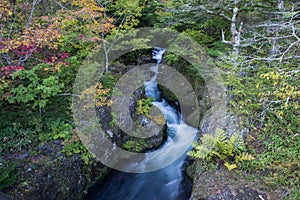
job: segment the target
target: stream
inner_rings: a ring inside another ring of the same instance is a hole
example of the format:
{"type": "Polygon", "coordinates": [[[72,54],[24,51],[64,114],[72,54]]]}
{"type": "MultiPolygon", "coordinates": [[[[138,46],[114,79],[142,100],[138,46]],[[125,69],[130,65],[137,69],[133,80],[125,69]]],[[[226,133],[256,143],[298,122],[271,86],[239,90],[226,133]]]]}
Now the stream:
{"type": "MultiPolygon", "coordinates": [[[[184,200],[189,199],[192,188],[191,180],[188,179],[184,173],[184,169],[186,157],[186,152],[183,155],[170,165],[162,169],[156,171],[144,173],[127,173],[114,170],[110,173],[106,179],[97,185],[86,195],[85,199],[90,200],[184,200]]],[[[191,132],[195,133],[198,130],[186,124],[182,119],[180,112],[170,105],[168,103],[164,98],[162,100],[156,79],[157,72],[165,50],[157,47],[152,51],[152,58],[157,60],[157,64],[151,67],[150,70],[154,72],[154,76],[148,81],[144,83],[146,96],[154,98],[153,105],[160,109],[166,120],[167,124],[166,133],[167,131],[167,138],[163,145],[160,148],[161,152],[159,162],[164,162],[165,159],[172,157],[172,152],[184,141],[189,137],[191,132]],[[177,140],[173,139],[175,135],[179,136],[177,140]]],[[[149,158],[146,153],[145,159],[139,164],[142,166],[146,165],[149,158]]]]}

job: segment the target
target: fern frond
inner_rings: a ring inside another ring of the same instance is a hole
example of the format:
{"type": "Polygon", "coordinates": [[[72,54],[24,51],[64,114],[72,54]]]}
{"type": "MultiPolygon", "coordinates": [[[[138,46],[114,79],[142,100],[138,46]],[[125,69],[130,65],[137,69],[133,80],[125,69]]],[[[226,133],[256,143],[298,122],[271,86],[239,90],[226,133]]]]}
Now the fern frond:
{"type": "Polygon", "coordinates": [[[256,158],[250,154],[246,152],[243,152],[241,155],[242,160],[253,160],[256,158]]]}
{"type": "Polygon", "coordinates": [[[216,136],[214,136],[218,139],[216,140],[223,141],[227,139],[226,132],[224,130],[220,129],[216,129],[216,136]]]}
{"type": "Polygon", "coordinates": [[[225,160],[227,156],[223,154],[221,154],[218,152],[213,150],[212,152],[211,150],[211,154],[216,155],[219,159],[224,160],[225,160]]]}
{"type": "Polygon", "coordinates": [[[244,152],[240,153],[242,154],[236,156],[235,158],[235,162],[238,163],[244,161],[248,161],[256,159],[255,158],[255,157],[248,153],[244,152]]]}
{"type": "Polygon", "coordinates": [[[189,151],[187,154],[192,157],[197,158],[206,159],[210,152],[210,150],[205,147],[201,145],[197,145],[199,146],[195,146],[195,150],[189,151]]]}
{"type": "Polygon", "coordinates": [[[228,162],[224,163],[224,164],[229,171],[238,167],[237,166],[236,164],[230,164],[228,162]]]}
{"type": "Polygon", "coordinates": [[[230,140],[225,140],[225,141],[220,143],[219,148],[220,153],[228,156],[234,156],[234,151],[235,149],[234,144],[229,141],[230,140]]]}
{"type": "Polygon", "coordinates": [[[206,147],[206,148],[210,150],[214,148],[216,144],[217,140],[214,136],[207,134],[205,134],[202,139],[202,145],[206,147]]]}

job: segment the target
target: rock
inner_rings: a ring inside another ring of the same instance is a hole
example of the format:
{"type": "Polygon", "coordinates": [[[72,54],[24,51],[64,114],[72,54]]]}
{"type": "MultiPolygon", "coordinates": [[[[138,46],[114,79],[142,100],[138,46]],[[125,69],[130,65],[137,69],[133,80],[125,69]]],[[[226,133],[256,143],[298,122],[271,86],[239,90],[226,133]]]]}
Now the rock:
{"type": "Polygon", "coordinates": [[[144,115],[139,115],[138,120],[141,124],[142,126],[146,126],[150,123],[150,119],[148,118],[144,115]]]}
{"type": "Polygon", "coordinates": [[[155,128],[155,122],[146,116],[144,115],[135,115],[138,100],[142,99],[145,95],[143,87],[139,87],[133,94],[130,98],[129,103],[129,107],[130,115],[133,120],[137,124],[147,128],[147,130],[157,130],[157,134],[148,138],[141,138],[132,136],[127,134],[116,125],[112,127],[110,123],[112,120],[111,112],[110,108],[104,106],[97,108],[97,116],[99,117],[102,128],[108,135],[110,138],[112,143],[116,144],[116,146],[123,148],[124,144],[129,141],[134,141],[138,144],[139,148],[133,148],[132,151],[134,152],[138,149],[138,152],[144,152],[148,150],[151,150],[160,146],[163,142],[166,137],[165,129],[167,125],[159,125],[162,126],[162,129],[155,128]]]}
{"type": "Polygon", "coordinates": [[[25,153],[21,155],[16,157],[16,159],[23,159],[29,156],[29,154],[30,153],[26,152],[25,153]]]}
{"type": "Polygon", "coordinates": [[[56,140],[46,143],[38,148],[37,149],[37,153],[33,156],[29,155],[23,159],[23,164],[17,167],[20,172],[21,181],[12,187],[8,188],[4,191],[12,196],[15,200],[24,199],[38,200],[43,199],[51,200],[54,199],[62,199],[71,200],[82,199],[85,192],[90,186],[104,176],[107,172],[108,168],[92,159],[88,165],[86,165],[78,154],[74,154],[70,156],[67,156],[61,153],[63,145],[56,140]]]}
{"type": "Polygon", "coordinates": [[[188,165],[185,170],[186,175],[190,178],[193,179],[195,172],[195,165],[193,164],[189,165],[188,165]]]}
{"type": "Polygon", "coordinates": [[[253,175],[251,175],[241,171],[238,173],[234,171],[229,171],[223,166],[216,169],[213,169],[204,162],[199,160],[195,161],[196,170],[194,174],[193,188],[190,200],[255,200],[260,200],[283,199],[283,195],[282,191],[271,191],[269,187],[262,182],[257,176],[257,179],[253,179],[253,175]]]}
{"type": "Polygon", "coordinates": [[[167,101],[172,103],[173,102],[177,102],[178,100],[175,94],[169,89],[162,85],[160,85],[158,86],[161,93],[162,98],[166,99],[167,101]]]}
{"type": "Polygon", "coordinates": [[[112,137],[113,137],[113,132],[110,130],[108,130],[106,131],[109,136],[112,137]]]}
{"type": "Polygon", "coordinates": [[[109,108],[106,106],[102,106],[97,108],[97,116],[99,117],[100,121],[100,123],[103,129],[106,130],[110,128],[110,125],[109,125],[112,120],[111,112],[109,108]]]}
{"type": "Polygon", "coordinates": [[[12,200],[13,198],[12,197],[7,195],[8,194],[5,194],[0,191],[0,199],[3,200],[12,200]]]}
{"type": "Polygon", "coordinates": [[[130,116],[133,117],[135,112],[135,107],[136,109],[137,105],[138,100],[142,99],[143,95],[144,97],[144,92],[142,87],[141,87],[137,89],[130,98],[129,102],[129,106],[130,116]]]}
{"type": "Polygon", "coordinates": [[[254,189],[247,187],[238,187],[234,189],[227,186],[225,186],[225,187],[218,190],[215,194],[211,194],[206,197],[207,200],[231,200],[235,199],[242,200],[250,200],[248,199],[255,200],[266,200],[270,199],[270,197],[267,193],[254,189]]]}

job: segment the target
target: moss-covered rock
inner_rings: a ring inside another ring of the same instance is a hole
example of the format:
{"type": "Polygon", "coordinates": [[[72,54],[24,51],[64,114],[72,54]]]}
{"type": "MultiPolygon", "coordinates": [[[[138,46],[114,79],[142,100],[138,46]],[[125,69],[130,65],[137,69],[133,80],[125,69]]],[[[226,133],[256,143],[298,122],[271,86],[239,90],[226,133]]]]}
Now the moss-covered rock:
{"type": "Polygon", "coordinates": [[[174,102],[178,101],[177,96],[169,89],[162,85],[158,85],[158,87],[161,93],[162,98],[163,98],[170,102],[174,102]]]}
{"type": "Polygon", "coordinates": [[[263,199],[267,200],[276,199],[282,199],[286,192],[279,190],[274,191],[270,188],[257,176],[250,175],[243,171],[235,170],[237,171],[228,171],[223,165],[213,167],[207,163],[197,160],[195,163],[195,170],[193,182],[193,188],[190,200],[207,200],[230,199],[237,199],[246,200],[251,199],[256,200],[263,199]]]}
{"type": "Polygon", "coordinates": [[[42,145],[33,151],[25,158],[17,155],[9,159],[15,160],[18,163],[17,168],[18,178],[15,184],[3,191],[16,199],[29,199],[34,200],[47,199],[51,200],[52,199],[82,199],[86,190],[97,181],[105,176],[108,172],[108,168],[95,160],[91,160],[88,164],[84,163],[80,156],[76,154],[69,156],[64,155],[61,151],[64,147],[59,139],[42,145]]]}

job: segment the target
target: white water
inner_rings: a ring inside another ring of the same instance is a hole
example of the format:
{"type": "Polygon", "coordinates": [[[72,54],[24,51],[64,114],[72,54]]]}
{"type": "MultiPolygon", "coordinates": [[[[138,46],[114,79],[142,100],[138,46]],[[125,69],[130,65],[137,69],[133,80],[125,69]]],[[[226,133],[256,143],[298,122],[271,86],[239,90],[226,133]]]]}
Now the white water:
{"type": "MultiPolygon", "coordinates": [[[[97,193],[90,199],[97,200],[167,200],[188,199],[188,195],[186,190],[191,189],[182,186],[184,181],[182,169],[186,155],[184,153],[180,158],[167,167],[153,172],[136,174],[117,172],[113,173],[108,179],[106,183],[102,184],[97,193]]],[[[193,127],[189,126],[182,121],[180,113],[172,107],[164,100],[160,98],[160,93],[157,86],[156,77],[159,63],[161,62],[163,54],[165,50],[157,47],[153,52],[152,58],[157,60],[157,64],[150,68],[154,73],[154,75],[151,80],[144,83],[145,87],[146,95],[155,99],[153,105],[160,109],[167,122],[167,129],[166,129],[168,136],[167,141],[156,151],[160,151],[154,157],[146,153],[145,158],[141,163],[134,164],[143,169],[152,168],[148,162],[152,163],[167,162],[172,159],[172,155],[179,155],[174,152],[182,151],[182,146],[186,146],[186,141],[190,141],[187,138],[194,134],[197,130],[193,127]],[[177,137],[174,138],[175,134],[177,137]]]]}

